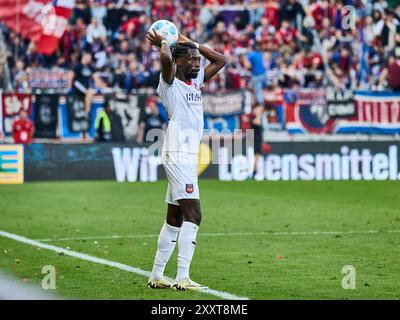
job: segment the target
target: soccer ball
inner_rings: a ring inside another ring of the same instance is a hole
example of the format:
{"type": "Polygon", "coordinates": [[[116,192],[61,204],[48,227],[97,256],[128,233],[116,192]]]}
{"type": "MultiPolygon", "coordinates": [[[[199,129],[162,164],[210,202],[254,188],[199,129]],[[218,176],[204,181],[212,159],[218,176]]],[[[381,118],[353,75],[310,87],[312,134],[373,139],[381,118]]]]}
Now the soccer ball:
{"type": "Polygon", "coordinates": [[[155,22],[150,26],[149,31],[153,29],[161,35],[162,35],[164,39],[168,41],[170,47],[174,46],[177,42],[179,33],[177,28],[173,22],[166,20],[159,20],[155,22]]]}

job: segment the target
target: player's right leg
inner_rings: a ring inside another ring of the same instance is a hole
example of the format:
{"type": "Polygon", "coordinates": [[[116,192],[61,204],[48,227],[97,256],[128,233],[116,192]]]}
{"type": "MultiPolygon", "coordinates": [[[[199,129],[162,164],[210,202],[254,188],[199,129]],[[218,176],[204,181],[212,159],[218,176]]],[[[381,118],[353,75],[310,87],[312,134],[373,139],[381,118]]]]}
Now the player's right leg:
{"type": "Polygon", "coordinates": [[[170,197],[170,188],[168,187],[166,200],[168,203],[167,218],[160,232],[158,240],[158,245],[153,267],[147,286],[154,289],[168,288],[172,287],[172,283],[164,278],[164,270],[173,252],[176,245],[179,232],[183,221],[183,217],[179,205],[174,204],[170,197]]]}

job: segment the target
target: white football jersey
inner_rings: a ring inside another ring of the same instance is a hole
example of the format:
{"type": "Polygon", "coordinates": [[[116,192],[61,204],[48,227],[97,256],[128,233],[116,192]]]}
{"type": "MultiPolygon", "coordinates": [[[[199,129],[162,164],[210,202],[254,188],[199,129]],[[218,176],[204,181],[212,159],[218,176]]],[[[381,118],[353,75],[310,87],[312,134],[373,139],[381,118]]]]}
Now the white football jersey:
{"type": "Polygon", "coordinates": [[[199,153],[200,142],[203,135],[203,128],[204,124],[203,115],[203,104],[201,92],[201,88],[204,82],[204,68],[201,68],[196,79],[192,79],[189,84],[175,77],[171,86],[165,82],[161,73],[157,92],[168,114],[169,122],[164,141],[163,148],[163,152],[169,151],[193,153],[199,153]]]}

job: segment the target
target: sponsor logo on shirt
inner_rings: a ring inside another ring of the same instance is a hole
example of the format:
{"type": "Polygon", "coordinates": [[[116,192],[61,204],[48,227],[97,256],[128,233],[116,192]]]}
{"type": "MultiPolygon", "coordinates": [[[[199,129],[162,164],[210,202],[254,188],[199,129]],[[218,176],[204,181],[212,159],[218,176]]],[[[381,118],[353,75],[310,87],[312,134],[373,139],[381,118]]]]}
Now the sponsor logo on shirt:
{"type": "Polygon", "coordinates": [[[189,102],[202,102],[202,95],[199,93],[186,93],[186,100],[189,102]]]}

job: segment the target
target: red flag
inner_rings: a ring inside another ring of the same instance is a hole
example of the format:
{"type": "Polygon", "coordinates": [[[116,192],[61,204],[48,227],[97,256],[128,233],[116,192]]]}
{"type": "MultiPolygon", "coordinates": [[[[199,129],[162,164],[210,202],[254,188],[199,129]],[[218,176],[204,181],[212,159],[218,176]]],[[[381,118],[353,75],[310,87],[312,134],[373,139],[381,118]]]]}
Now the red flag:
{"type": "Polygon", "coordinates": [[[48,55],[51,55],[57,48],[59,41],[63,34],[75,4],[75,0],[59,0],[55,1],[47,0],[0,0],[0,21],[4,22],[9,27],[19,34],[35,42],[37,48],[37,52],[48,55]]]}

